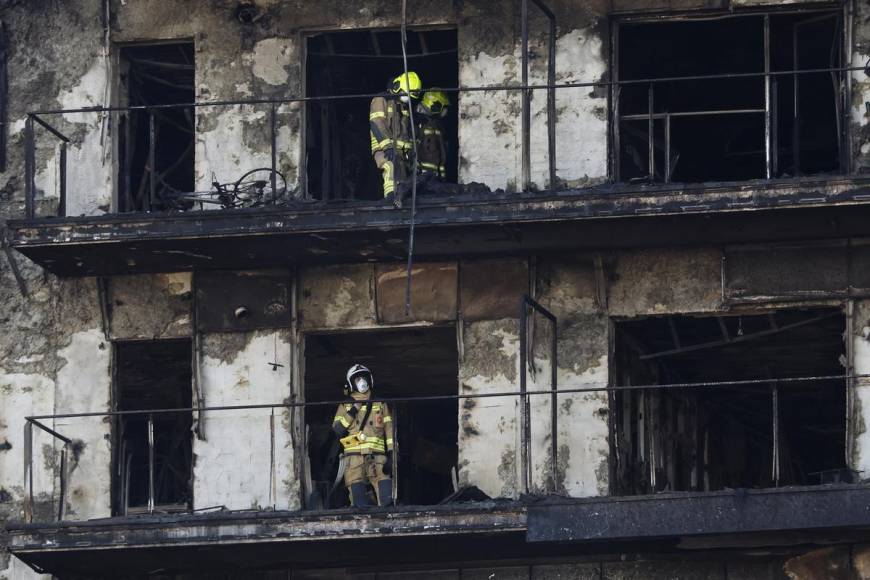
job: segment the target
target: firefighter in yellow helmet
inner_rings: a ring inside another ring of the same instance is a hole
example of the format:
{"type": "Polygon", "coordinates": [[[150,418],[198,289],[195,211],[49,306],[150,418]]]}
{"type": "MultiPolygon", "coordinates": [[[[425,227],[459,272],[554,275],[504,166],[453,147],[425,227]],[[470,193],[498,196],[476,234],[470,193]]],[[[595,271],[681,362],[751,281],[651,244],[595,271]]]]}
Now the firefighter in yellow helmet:
{"type": "Polygon", "coordinates": [[[383,175],[383,193],[385,198],[392,198],[397,205],[401,205],[401,192],[398,187],[410,175],[411,159],[413,146],[410,122],[410,109],[412,102],[420,98],[422,91],[422,83],[417,73],[410,71],[394,78],[390,84],[388,97],[376,97],[371,101],[369,118],[370,126],[371,147],[374,160],[383,175]]]}
{"type": "Polygon", "coordinates": [[[380,506],[392,505],[392,461],[394,445],[392,416],[386,403],[371,400],[373,377],[371,371],[363,365],[355,364],[347,371],[344,392],[351,397],[351,401],[338,405],[333,424],[333,429],[340,441],[346,459],[344,481],[354,507],[372,506],[368,496],[369,484],[373,487],[380,506]]]}
{"type": "Polygon", "coordinates": [[[450,101],[444,91],[430,90],[424,93],[416,109],[419,116],[419,127],[417,134],[419,140],[418,149],[418,167],[421,174],[430,178],[442,181],[446,179],[446,168],[447,152],[442,119],[446,117],[450,101]]]}

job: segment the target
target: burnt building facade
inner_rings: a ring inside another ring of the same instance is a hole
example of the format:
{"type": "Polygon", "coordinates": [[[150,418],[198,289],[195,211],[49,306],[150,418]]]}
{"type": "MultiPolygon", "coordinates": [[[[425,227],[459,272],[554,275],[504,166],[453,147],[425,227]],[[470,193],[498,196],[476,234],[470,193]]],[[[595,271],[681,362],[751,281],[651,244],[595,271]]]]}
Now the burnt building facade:
{"type": "Polygon", "coordinates": [[[869,8],[861,2],[481,0],[242,1],[230,0],[5,0],[2,7],[2,126],[0,316],[0,578],[801,578],[870,578],[870,441],[866,426],[870,401],[870,145],[869,8]],[[369,101],[403,70],[405,59],[427,86],[448,94],[446,183],[436,189],[422,183],[400,209],[383,199],[368,132],[369,101]],[[357,362],[372,368],[377,396],[393,401],[398,443],[396,506],[362,511],[352,508],[338,485],[330,424],[347,368],[357,362]]]}

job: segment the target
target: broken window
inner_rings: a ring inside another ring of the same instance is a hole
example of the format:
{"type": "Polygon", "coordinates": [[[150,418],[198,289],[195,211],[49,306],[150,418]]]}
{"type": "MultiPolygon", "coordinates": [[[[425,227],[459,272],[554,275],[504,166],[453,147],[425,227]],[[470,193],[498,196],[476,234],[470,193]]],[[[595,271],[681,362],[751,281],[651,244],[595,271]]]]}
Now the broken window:
{"type": "MultiPolygon", "coordinates": [[[[128,111],[120,119],[122,127],[119,139],[119,211],[146,211],[166,209],[166,204],[160,200],[180,192],[194,192],[194,108],[183,107],[128,111]],[[151,192],[152,166],[150,159],[152,138],[154,142],[154,193],[151,192]],[[153,114],[153,128],[150,118],[153,114]]],[[[121,105],[130,107],[191,103],[195,100],[194,79],[194,46],[192,42],[148,45],[125,46],[120,49],[121,105]]]]}
{"type": "MultiPolygon", "coordinates": [[[[191,486],[192,468],[191,411],[177,413],[127,414],[117,416],[114,429],[113,448],[114,456],[113,483],[114,512],[119,516],[148,510],[171,511],[188,509],[192,502],[191,486]]],[[[192,404],[191,342],[187,339],[171,340],[115,342],[115,410],[120,411],[190,408],[192,404]]]]}
{"type": "Polygon", "coordinates": [[[616,177],[619,181],[662,182],[701,182],[783,177],[842,171],[842,72],[822,72],[761,76],[757,73],[826,69],[842,67],[841,17],[838,12],[804,12],[796,14],[759,14],[661,22],[627,22],[618,26],[618,81],[731,74],[728,78],[629,83],[615,88],[616,116],[614,140],[616,177]]]}
{"type": "MultiPolygon", "coordinates": [[[[305,341],[305,397],[307,402],[341,400],[346,370],[357,362],[372,370],[374,381],[374,398],[456,395],[458,391],[458,363],[455,330],[452,326],[395,330],[362,331],[324,334],[307,334],[305,341]]],[[[406,505],[424,505],[437,503],[453,493],[453,473],[457,457],[458,423],[457,399],[391,403],[398,447],[398,503],[406,505]]],[[[337,474],[339,445],[331,429],[335,411],[332,405],[307,407],[308,447],[314,488],[309,508],[348,506],[348,496],[342,482],[329,494],[337,474]]]]}
{"type": "Polygon", "coordinates": [[[844,379],[774,383],[769,379],[843,376],[845,316],[837,309],[781,310],[767,314],[710,317],[670,316],[616,322],[617,383],[621,386],[708,382],[722,384],[694,387],[616,391],[612,401],[612,424],[615,431],[616,494],[645,494],[663,491],[708,491],[726,488],[755,488],[785,485],[810,485],[848,479],[845,461],[846,419],[846,388],[844,379]],[[728,381],[754,381],[750,384],[728,384],[728,381]]]}
{"type": "MultiPolygon", "coordinates": [[[[309,101],[306,112],[306,183],[308,196],[323,200],[348,199],[364,199],[375,200],[383,198],[383,183],[381,173],[372,159],[369,119],[370,98],[309,101]]],[[[399,30],[359,30],[316,34],[307,38],[306,75],[306,96],[313,97],[336,95],[370,94],[386,92],[390,81],[404,71],[399,30]]],[[[412,30],[407,33],[408,67],[421,77],[424,88],[451,88],[459,86],[456,30],[412,30]]],[[[455,183],[457,172],[457,93],[448,93],[451,103],[447,117],[443,120],[447,149],[446,181],[455,183]]]]}

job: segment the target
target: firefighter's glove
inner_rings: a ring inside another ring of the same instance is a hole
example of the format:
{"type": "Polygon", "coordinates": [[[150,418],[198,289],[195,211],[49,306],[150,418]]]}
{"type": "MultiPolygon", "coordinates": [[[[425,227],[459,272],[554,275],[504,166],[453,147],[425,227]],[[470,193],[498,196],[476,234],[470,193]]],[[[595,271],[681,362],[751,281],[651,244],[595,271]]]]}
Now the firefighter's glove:
{"type": "Polygon", "coordinates": [[[383,470],[385,475],[392,478],[393,456],[392,451],[388,451],[386,455],[386,461],[383,466],[383,470]]]}
{"type": "Polygon", "coordinates": [[[391,162],[395,162],[396,158],[396,153],[395,149],[391,147],[391,148],[386,149],[384,150],[384,154],[387,160],[391,162]]]}
{"type": "Polygon", "coordinates": [[[348,429],[344,427],[341,423],[337,422],[333,424],[332,428],[338,439],[342,439],[348,435],[348,429]]]}

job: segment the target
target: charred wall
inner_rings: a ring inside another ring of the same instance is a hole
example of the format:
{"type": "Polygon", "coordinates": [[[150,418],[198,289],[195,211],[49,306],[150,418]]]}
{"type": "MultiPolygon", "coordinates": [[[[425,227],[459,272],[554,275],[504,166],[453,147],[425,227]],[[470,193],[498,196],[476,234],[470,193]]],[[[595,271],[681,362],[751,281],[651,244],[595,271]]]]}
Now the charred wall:
{"type": "MultiPolygon", "coordinates": [[[[102,14],[103,4],[94,0],[46,10],[45,27],[27,32],[13,30],[13,43],[31,43],[44,35],[49,52],[42,61],[52,66],[30,66],[27,85],[41,84],[39,94],[10,110],[10,147],[23,145],[24,109],[125,105],[127,99],[117,85],[120,46],[185,40],[194,42],[196,100],[203,101],[265,99],[304,95],[305,37],[310,31],[368,28],[399,28],[401,15],[373,0],[359,10],[349,11],[340,2],[288,4],[274,1],[258,1],[259,15],[252,24],[238,23],[231,3],[158,3],[152,0],[108,3],[109,14],[102,14]],[[56,34],[69,14],[89,23],[80,35],[56,34]]],[[[483,0],[446,7],[436,2],[419,2],[409,6],[409,26],[455,26],[458,33],[460,85],[509,84],[520,83],[518,7],[508,0],[483,0]]],[[[517,91],[495,91],[491,93],[469,93],[459,98],[459,181],[485,183],[493,189],[516,190],[520,177],[520,99],[517,91]]],[[[270,166],[270,107],[266,105],[200,107],[191,112],[195,117],[195,178],[197,190],[209,190],[213,179],[230,183],[252,168],[270,166]]],[[[115,151],[122,128],[119,115],[87,112],[46,117],[71,138],[66,215],[99,215],[118,206],[110,191],[120,185],[115,151]]],[[[556,94],[557,171],[561,185],[578,186],[603,182],[607,173],[607,99],[605,90],[567,89],[556,94]]],[[[568,0],[552,5],[559,21],[556,66],[558,83],[605,79],[607,65],[605,5],[585,5],[579,12],[568,0]]],[[[293,191],[300,191],[305,119],[301,103],[288,103],[276,107],[277,165],[293,191]]],[[[49,134],[39,131],[37,186],[44,216],[56,211],[59,188],[59,149],[49,134]]],[[[535,189],[547,188],[546,92],[538,90],[532,95],[532,179],[535,189]]],[[[546,20],[534,11],[530,23],[530,82],[546,82],[546,20]]]]}
{"type": "MultiPolygon", "coordinates": [[[[459,330],[459,393],[473,394],[515,390],[519,374],[518,296],[527,292],[558,316],[559,387],[604,386],[611,370],[609,317],[722,312],[734,307],[722,296],[722,248],[658,248],[592,255],[511,259],[416,266],[420,286],[411,316],[404,315],[402,268],[366,264],[305,269],[299,276],[300,328],[303,332],[455,323],[459,330]]],[[[111,1],[108,15],[99,0],[0,2],[9,41],[9,166],[0,177],[0,221],[23,216],[23,128],[27,110],[115,104],[116,49],[119,44],[185,39],[195,41],[197,99],[208,100],[281,97],[303,93],[303,34],[310,29],[398,27],[399,12],[375,0],[362,3],[258,1],[262,16],[250,26],[235,21],[232,2],[111,1]]],[[[188,337],[193,335],[190,274],[114,278],[108,282],[110,317],[103,320],[97,279],[55,279],[18,255],[0,255],[0,398],[0,520],[21,518],[24,493],[21,482],[24,415],[111,409],[111,341],[188,337]],[[6,260],[15,260],[19,281],[6,260]]],[[[231,508],[298,507],[301,463],[290,440],[302,430],[297,414],[276,411],[202,417],[205,437],[195,442],[196,506],[226,505],[231,508]],[[254,458],[251,475],[237,472],[254,458]],[[245,425],[237,434],[226,425],[245,425]]],[[[282,329],[204,335],[200,370],[206,404],[272,403],[299,396],[298,336],[282,329]],[[265,362],[274,360],[285,365],[272,372],[265,362]]],[[[559,395],[557,482],[550,481],[549,398],[533,400],[533,489],[555,489],[577,496],[608,493],[607,398],[599,393],[559,395]]],[[[458,30],[460,83],[466,86],[520,82],[518,3],[505,0],[475,0],[449,4],[430,0],[410,5],[410,24],[455,26],[458,30]]],[[[460,101],[460,180],[515,191],[521,175],[519,97],[516,91],[465,94],[460,101]]],[[[476,485],[492,496],[516,497],[520,493],[518,403],[514,397],[465,401],[458,410],[460,483],[476,485]]],[[[593,4],[561,0],[550,3],[558,18],[557,82],[608,79],[608,13],[725,9],[723,2],[645,2],[629,0],[593,4]]],[[[213,170],[221,181],[233,180],[248,168],[268,164],[268,108],[237,106],[197,110],[196,175],[198,186],[208,188],[213,170]]],[[[560,91],[557,98],[557,174],[565,185],[597,184],[607,177],[607,92],[586,87],[560,91]]],[[[111,210],[117,121],[110,114],[80,113],[51,118],[71,138],[68,215],[100,214],[111,210]]],[[[67,517],[85,519],[109,515],[110,424],[99,420],[58,420],[53,426],[75,440],[67,517]]],[[[303,111],[290,103],[278,108],[278,163],[292,187],[299,184],[303,111]]],[[[57,496],[58,448],[46,434],[36,434],[35,511],[48,519],[57,496]]],[[[850,122],[853,165],[864,172],[870,147],[866,101],[870,99],[870,79],[854,71],[850,122]]],[[[38,215],[52,215],[58,206],[59,153],[55,142],[41,131],[37,159],[38,215]]],[[[532,179],[537,188],[547,187],[545,92],[536,90],[532,103],[532,179]]],[[[863,411],[870,402],[870,383],[861,378],[854,395],[852,464],[856,470],[870,470],[870,446],[863,411]]],[[[851,340],[856,374],[870,373],[870,304],[862,297],[855,298],[851,340]]],[[[547,388],[550,366],[546,323],[536,321],[530,388],[547,388]]],[[[853,66],[862,66],[870,54],[870,32],[864,24],[865,4],[849,5],[853,15],[853,66]]],[[[545,21],[537,14],[532,19],[531,82],[546,79],[545,21]]],[[[0,577],[21,578],[27,574],[0,549],[0,577]]],[[[794,296],[766,296],[757,308],[794,304],[794,296]]],[[[814,303],[841,304],[848,298],[825,289],[814,303]]]]}

